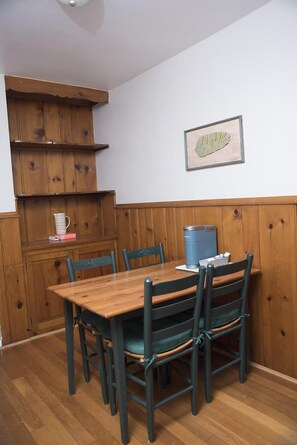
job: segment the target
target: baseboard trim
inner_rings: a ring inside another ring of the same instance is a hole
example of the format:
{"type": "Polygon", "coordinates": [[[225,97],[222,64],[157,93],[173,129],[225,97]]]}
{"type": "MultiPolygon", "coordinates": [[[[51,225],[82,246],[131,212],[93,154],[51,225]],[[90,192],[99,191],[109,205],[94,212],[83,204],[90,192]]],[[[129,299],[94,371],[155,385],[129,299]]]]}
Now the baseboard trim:
{"type": "Polygon", "coordinates": [[[36,335],[26,339],[15,342],[5,345],[0,348],[0,351],[16,346],[33,341],[40,338],[55,334],[65,331],[65,328],[61,328],[56,330],[51,331],[41,334],[36,335]]]}
{"type": "Polygon", "coordinates": [[[254,368],[258,369],[273,376],[286,381],[294,384],[297,385],[297,379],[295,378],[279,372],[272,369],[256,363],[255,362],[251,362],[251,367],[254,368]]]}

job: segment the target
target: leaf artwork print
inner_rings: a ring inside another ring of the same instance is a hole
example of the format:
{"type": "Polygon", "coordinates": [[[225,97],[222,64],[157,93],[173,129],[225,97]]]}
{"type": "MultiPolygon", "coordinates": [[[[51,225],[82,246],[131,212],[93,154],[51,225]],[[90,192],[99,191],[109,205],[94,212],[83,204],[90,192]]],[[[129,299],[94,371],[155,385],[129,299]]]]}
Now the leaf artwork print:
{"type": "Polygon", "coordinates": [[[225,147],[229,143],[231,139],[231,135],[226,132],[215,132],[207,135],[201,136],[197,141],[195,151],[199,157],[204,157],[209,155],[225,147]]]}

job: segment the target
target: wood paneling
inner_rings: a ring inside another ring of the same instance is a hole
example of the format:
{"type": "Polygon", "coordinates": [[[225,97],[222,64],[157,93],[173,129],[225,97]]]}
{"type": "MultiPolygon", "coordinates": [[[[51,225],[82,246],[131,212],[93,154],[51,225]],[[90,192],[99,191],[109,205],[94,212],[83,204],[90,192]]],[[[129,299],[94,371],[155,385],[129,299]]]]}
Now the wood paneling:
{"type": "Polygon", "coordinates": [[[25,289],[25,280],[23,267],[20,237],[19,218],[17,214],[12,213],[10,214],[4,214],[0,215],[0,302],[0,326],[4,344],[21,340],[29,336],[28,329],[28,324],[27,301],[25,289]]]}
{"type": "MultiPolygon", "coordinates": [[[[76,152],[66,153],[62,150],[58,151],[56,146],[49,145],[45,155],[43,151],[14,149],[12,158],[15,192],[17,194],[48,193],[75,192],[96,191],[97,187],[95,152],[76,152]]],[[[42,101],[14,99],[8,98],[8,109],[11,135],[11,139],[28,142],[42,142],[53,141],[57,143],[94,144],[92,112],[91,107],[50,103],[42,101]]]]}
{"type": "Polygon", "coordinates": [[[297,288],[296,259],[297,245],[296,235],[297,229],[296,197],[258,198],[197,201],[128,204],[116,206],[118,230],[118,244],[120,259],[120,268],[124,269],[121,253],[122,248],[133,249],[163,242],[167,261],[184,258],[183,226],[194,224],[215,224],[217,229],[218,252],[230,251],[232,261],[236,261],[244,257],[247,252],[254,252],[254,266],[261,268],[261,277],[252,278],[250,293],[250,331],[252,359],[258,363],[291,376],[297,377],[297,356],[294,352],[297,346],[297,288]]]}
{"type": "Polygon", "coordinates": [[[264,346],[264,364],[278,362],[278,370],[287,374],[296,375],[297,369],[297,355],[292,351],[296,351],[297,330],[296,319],[297,315],[296,274],[296,206],[280,206],[267,206],[259,208],[260,236],[261,268],[263,272],[262,283],[262,315],[264,346]]]}

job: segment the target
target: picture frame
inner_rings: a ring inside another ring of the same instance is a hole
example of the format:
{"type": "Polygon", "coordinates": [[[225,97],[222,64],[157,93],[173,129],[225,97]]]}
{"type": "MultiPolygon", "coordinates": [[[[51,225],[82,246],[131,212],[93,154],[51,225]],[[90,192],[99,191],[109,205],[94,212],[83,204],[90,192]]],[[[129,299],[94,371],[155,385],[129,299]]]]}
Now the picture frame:
{"type": "Polygon", "coordinates": [[[185,144],[186,170],[188,171],[206,168],[215,167],[245,162],[244,155],[242,115],[240,115],[187,130],[184,132],[185,144]]]}

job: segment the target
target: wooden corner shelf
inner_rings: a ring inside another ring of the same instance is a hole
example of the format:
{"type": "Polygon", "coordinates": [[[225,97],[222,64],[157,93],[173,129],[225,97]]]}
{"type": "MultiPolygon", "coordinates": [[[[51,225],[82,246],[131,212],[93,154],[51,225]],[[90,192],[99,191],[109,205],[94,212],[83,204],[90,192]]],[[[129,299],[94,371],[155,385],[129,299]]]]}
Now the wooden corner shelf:
{"type": "Polygon", "coordinates": [[[6,75],[5,78],[5,84],[7,97],[26,99],[42,100],[51,101],[57,103],[65,103],[77,105],[82,105],[93,106],[97,104],[107,104],[109,101],[109,93],[106,91],[90,88],[44,81],[39,80],[6,75]]]}
{"type": "Polygon", "coordinates": [[[48,250],[48,249],[52,250],[58,249],[60,250],[68,247],[84,245],[88,244],[101,243],[112,241],[117,241],[117,236],[115,233],[114,235],[106,236],[107,235],[101,236],[88,235],[84,236],[79,236],[78,235],[76,239],[72,239],[60,241],[40,240],[31,241],[22,243],[22,252],[32,252],[42,250],[48,250]]]}
{"type": "Polygon", "coordinates": [[[68,197],[75,196],[96,195],[100,196],[107,195],[115,195],[115,191],[113,190],[106,190],[106,191],[74,192],[67,192],[48,194],[37,193],[35,194],[16,194],[16,198],[19,199],[28,199],[45,198],[49,198],[68,197]]]}
{"type": "Polygon", "coordinates": [[[53,150],[60,151],[89,151],[94,152],[105,149],[109,148],[109,144],[84,144],[62,143],[57,143],[53,141],[43,142],[29,142],[16,140],[12,140],[10,144],[12,149],[25,150],[39,150],[46,151],[44,150],[53,151],[53,150]]]}

